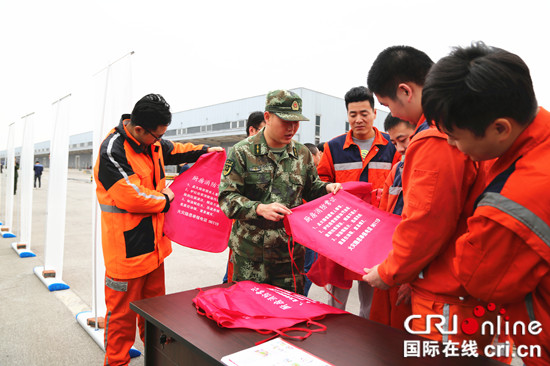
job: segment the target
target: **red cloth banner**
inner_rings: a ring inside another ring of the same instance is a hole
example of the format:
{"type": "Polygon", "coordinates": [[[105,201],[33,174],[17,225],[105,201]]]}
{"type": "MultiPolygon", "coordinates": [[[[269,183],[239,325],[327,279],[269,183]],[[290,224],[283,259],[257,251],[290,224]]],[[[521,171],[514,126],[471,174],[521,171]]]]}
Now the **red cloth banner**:
{"type": "Polygon", "coordinates": [[[285,227],[287,232],[296,241],[341,265],[359,275],[365,274],[363,268],[370,268],[385,259],[392,247],[392,235],[402,217],[381,210],[369,204],[354,194],[341,190],[335,195],[329,194],[300,206],[292,209],[292,214],[285,216],[285,227]]]}
{"type": "Polygon", "coordinates": [[[171,240],[181,245],[192,248],[215,253],[223,252],[227,247],[232,223],[220,209],[218,202],[218,189],[226,156],[225,152],[211,152],[201,156],[193,166],[183,173],[176,177],[170,188],[174,192],[175,197],[171,204],[169,211],[165,214],[164,233],[171,240]]]}

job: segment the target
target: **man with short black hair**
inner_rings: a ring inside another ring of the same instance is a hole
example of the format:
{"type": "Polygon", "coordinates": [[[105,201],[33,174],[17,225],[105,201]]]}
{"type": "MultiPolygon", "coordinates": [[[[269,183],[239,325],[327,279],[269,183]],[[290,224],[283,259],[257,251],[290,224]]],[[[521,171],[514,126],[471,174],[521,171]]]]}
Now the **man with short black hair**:
{"type": "MultiPolygon", "coordinates": [[[[131,115],[123,115],[118,126],[111,130],[101,145],[94,171],[97,187],[96,191],[101,210],[102,245],[105,264],[105,298],[107,309],[105,321],[105,365],[127,365],[130,360],[129,352],[135,340],[136,324],[136,315],[129,307],[130,302],[165,294],[164,260],[171,252],[171,242],[163,233],[164,213],[168,211],[174,194],[165,184],[165,163],[170,165],[185,162],[195,162],[199,157],[207,152],[224,150],[220,147],[210,148],[204,145],[174,143],[162,138],[171,122],[170,105],[158,94],[148,94],[136,103],[131,115]]],[[[140,336],[144,340],[144,318],[138,317],[140,336]]]]}
{"type": "Polygon", "coordinates": [[[502,304],[510,324],[539,324],[536,331],[515,331],[511,333],[516,349],[538,347],[540,356],[533,352],[525,352],[521,357],[525,365],[550,365],[550,197],[548,193],[550,146],[550,113],[538,105],[528,67],[520,57],[507,51],[478,43],[466,48],[457,48],[434,65],[427,77],[422,96],[422,103],[426,116],[437,123],[438,127],[447,133],[447,141],[475,161],[496,159],[488,173],[487,187],[476,200],[473,214],[468,220],[468,231],[456,241],[452,272],[471,296],[490,302],[502,304]]]}
{"type": "Polygon", "coordinates": [[[322,154],[314,144],[310,143],[305,143],[304,145],[309,149],[313,157],[314,163],[316,167],[319,164],[322,154]]]}
{"type": "MultiPolygon", "coordinates": [[[[381,189],[393,165],[400,160],[400,156],[391,142],[388,134],[380,132],[374,125],[376,111],[374,107],[374,97],[371,91],[363,86],[351,88],[345,95],[345,100],[350,130],[347,134],[340,135],[332,139],[325,144],[324,152],[318,167],[318,172],[321,179],[327,182],[335,182],[362,181],[372,183],[372,189],[381,189]]],[[[349,288],[342,288],[332,285],[332,292],[337,301],[331,296],[328,300],[328,304],[341,309],[345,309],[353,279],[360,279],[360,277],[347,270],[341,272],[346,274],[346,278],[340,279],[339,283],[349,283],[349,288]]],[[[360,303],[360,310],[359,315],[365,318],[369,317],[373,291],[372,287],[360,280],[358,288],[360,303]]],[[[329,276],[337,276],[335,272],[329,276]]]]}
{"type": "Polygon", "coordinates": [[[247,137],[256,135],[265,125],[264,114],[264,112],[260,111],[255,111],[250,114],[247,121],[246,128],[247,137]]]}
{"type": "MultiPolygon", "coordinates": [[[[382,51],[375,60],[368,74],[367,83],[381,104],[389,108],[393,116],[407,121],[415,125],[416,129],[408,147],[402,173],[403,199],[402,219],[392,237],[393,248],[383,262],[367,270],[363,279],[373,286],[384,289],[404,283],[410,283],[412,290],[411,299],[412,313],[418,316],[411,321],[411,328],[416,331],[426,331],[426,317],[430,315],[443,315],[449,320],[456,315],[459,324],[471,317],[476,306],[486,306],[484,302],[470,296],[451,272],[454,240],[465,231],[467,218],[471,213],[474,201],[481,191],[485,182],[484,170],[446,142],[447,136],[436,129],[431,122],[424,117],[421,101],[425,78],[433,63],[427,54],[410,46],[393,46],[382,51]]],[[[480,349],[492,342],[492,335],[482,334],[469,335],[465,333],[442,334],[433,325],[425,336],[433,340],[447,342],[475,341],[480,349]]],[[[487,312],[484,317],[480,317],[477,321],[493,320],[497,314],[487,312]]]]}
{"type": "Polygon", "coordinates": [[[41,176],[44,168],[42,164],[41,165],[39,161],[36,161],[34,167],[33,166],[34,172],[34,188],[36,188],[36,183],[38,180],[38,188],[41,188],[41,176]]]}

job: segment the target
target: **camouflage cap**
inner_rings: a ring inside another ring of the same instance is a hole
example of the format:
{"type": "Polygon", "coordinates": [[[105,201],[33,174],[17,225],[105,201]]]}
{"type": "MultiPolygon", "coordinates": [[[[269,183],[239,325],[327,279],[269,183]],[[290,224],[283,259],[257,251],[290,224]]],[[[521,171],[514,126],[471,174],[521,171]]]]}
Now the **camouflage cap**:
{"type": "Polygon", "coordinates": [[[302,99],[294,92],[287,90],[277,90],[269,92],[267,95],[265,111],[273,113],[283,120],[292,121],[309,121],[309,119],[302,115],[302,99]]]}

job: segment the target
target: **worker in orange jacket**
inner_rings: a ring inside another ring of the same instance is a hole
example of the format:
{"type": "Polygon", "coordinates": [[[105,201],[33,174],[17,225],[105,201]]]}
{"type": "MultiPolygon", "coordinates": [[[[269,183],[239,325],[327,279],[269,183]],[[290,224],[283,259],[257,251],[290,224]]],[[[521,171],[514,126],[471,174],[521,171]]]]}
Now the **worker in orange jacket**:
{"type": "MultiPolygon", "coordinates": [[[[401,156],[396,151],[395,147],[389,141],[389,136],[373,126],[376,115],[376,111],[374,107],[374,97],[371,91],[364,87],[355,87],[346,92],[345,99],[350,129],[348,133],[336,137],[325,143],[324,152],[317,169],[319,176],[323,181],[341,183],[352,181],[362,181],[372,183],[372,189],[381,189],[393,165],[399,161],[401,156]]],[[[353,279],[360,280],[361,277],[335,263],[330,268],[338,269],[327,276],[332,278],[332,295],[328,300],[328,304],[345,310],[346,305],[353,279]],[[348,285],[346,289],[335,285],[342,283],[348,285]]],[[[371,306],[373,290],[368,284],[360,281],[358,288],[360,304],[359,316],[368,318],[371,306]]]]}
{"type": "MultiPolygon", "coordinates": [[[[451,328],[454,318],[459,324],[471,317],[476,306],[484,306],[485,303],[469,296],[450,270],[454,251],[454,242],[466,229],[466,219],[472,212],[475,199],[484,187],[484,170],[457,149],[447,144],[447,136],[439,131],[424,118],[421,101],[424,80],[433,62],[425,53],[408,46],[396,46],[385,49],[378,55],[369,72],[367,82],[381,104],[389,107],[393,116],[410,122],[417,127],[408,147],[402,175],[403,185],[403,219],[397,227],[392,238],[393,248],[383,262],[369,269],[365,269],[366,275],[362,278],[373,286],[384,289],[408,282],[412,286],[411,304],[414,317],[409,325],[414,332],[429,331],[424,336],[437,341],[449,342],[475,341],[480,348],[492,342],[492,336],[472,335],[451,328]],[[444,316],[447,329],[440,333],[433,322],[427,324],[427,315],[444,316]]],[[[483,320],[495,320],[491,313],[485,313],[483,320]]]]}
{"type": "MultiPolygon", "coordinates": [[[[209,148],[204,145],[173,143],[162,138],[172,120],[168,104],[159,94],[150,94],[137,101],[131,115],[123,115],[119,125],[111,130],[101,145],[94,171],[97,188],[96,192],[101,211],[102,246],[106,271],[105,276],[105,298],[107,309],[105,320],[105,365],[127,365],[130,360],[129,351],[135,340],[136,324],[136,315],[129,307],[130,302],[165,294],[164,270],[163,261],[171,252],[171,241],[163,235],[164,213],[168,211],[174,193],[165,186],[164,164],[176,164],[196,161],[202,154],[212,151],[222,151],[221,147],[209,148]]],[[[144,341],[144,319],[138,317],[140,336],[144,341]]]]}
{"type": "MultiPolygon", "coordinates": [[[[379,208],[397,215],[401,215],[403,208],[402,176],[405,154],[411,138],[416,128],[407,121],[405,121],[388,114],[384,122],[384,128],[387,132],[390,138],[391,143],[395,146],[398,153],[402,156],[402,160],[394,165],[386,180],[382,190],[379,208]]],[[[386,290],[374,288],[374,291],[369,319],[396,328],[405,330],[404,324],[406,320],[411,314],[410,296],[411,288],[408,284],[402,284],[386,290]]]]}
{"type": "Polygon", "coordinates": [[[550,148],[550,112],[538,107],[528,67],[520,57],[504,50],[478,43],[466,48],[457,48],[448,56],[441,59],[433,68],[426,81],[422,103],[427,116],[431,117],[448,136],[449,144],[456,147],[476,162],[497,158],[488,174],[488,185],[476,201],[475,211],[468,221],[468,231],[457,240],[453,266],[454,273],[470,295],[487,301],[503,304],[513,339],[518,354],[526,365],[550,365],[550,197],[548,193],[550,148]],[[515,326],[518,322],[525,325],[525,334],[515,326]],[[537,326],[530,329],[529,324],[537,326]]]}

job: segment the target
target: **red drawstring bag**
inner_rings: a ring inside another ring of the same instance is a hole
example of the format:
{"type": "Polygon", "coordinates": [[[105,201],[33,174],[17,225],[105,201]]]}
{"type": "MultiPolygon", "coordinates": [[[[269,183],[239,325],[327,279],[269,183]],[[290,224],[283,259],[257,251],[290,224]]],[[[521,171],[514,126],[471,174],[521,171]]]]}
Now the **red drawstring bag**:
{"type": "Polygon", "coordinates": [[[320,286],[331,284],[344,288],[350,288],[352,283],[345,274],[347,269],[351,270],[358,278],[364,274],[364,268],[370,268],[385,259],[392,247],[392,235],[402,217],[379,209],[367,203],[356,195],[349,192],[361,191],[361,186],[365,189],[364,198],[371,198],[370,186],[361,185],[352,185],[353,189],[345,188],[334,195],[330,194],[292,209],[292,214],[285,216],[284,222],[287,233],[293,240],[319,253],[319,258],[313,265],[307,275],[316,284],[320,286]]]}
{"type": "Polygon", "coordinates": [[[220,209],[218,202],[218,189],[224,164],[227,156],[224,152],[213,152],[202,155],[193,166],[175,178],[174,182],[169,186],[176,196],[171,203],[169,211],[165,214],[164,233],[169,239],[181,245],[188,247],[205,251],[218,253],[223,251],[227,248],[232,222],[220,209]]]}
{"type": "Polygon", "coordinates": [[[264,334],[274,333],[273,336],[256,344],[262,343],[279,335],[285,337],[297,339],[305,339],[315,332],[325,331],[327,327],[315,321],[321,319],[327,314],[346,314],[347,312],[319,302],[306,297],[272,285],[257,283],[250,281],[241,281],[228,288],[216,288],[200,292],[193,300],[199,314],[203,315],[217,322],[220,327],[231,328],[243,328],[252,329],[264,334]],[[307,320],[307,325],[317,325],[316,329],[306,328],[297,328],[292,326],[307,320]],[[288,331],[302,331],[307,334],[301,336],[287,335],[288,331]]]}

